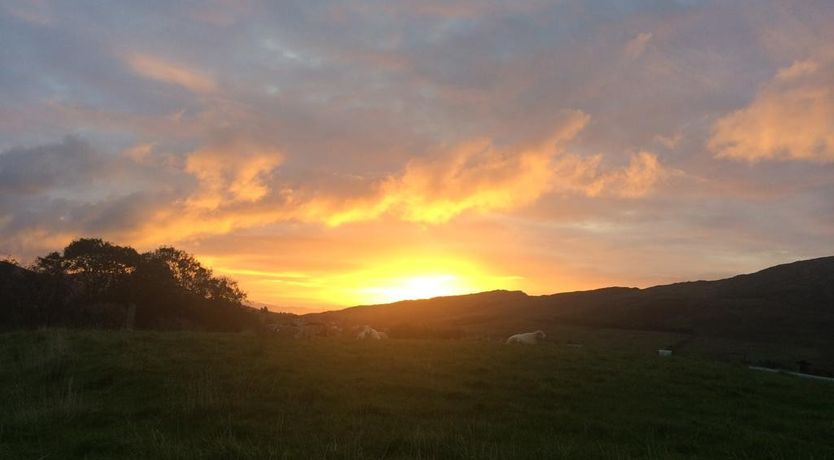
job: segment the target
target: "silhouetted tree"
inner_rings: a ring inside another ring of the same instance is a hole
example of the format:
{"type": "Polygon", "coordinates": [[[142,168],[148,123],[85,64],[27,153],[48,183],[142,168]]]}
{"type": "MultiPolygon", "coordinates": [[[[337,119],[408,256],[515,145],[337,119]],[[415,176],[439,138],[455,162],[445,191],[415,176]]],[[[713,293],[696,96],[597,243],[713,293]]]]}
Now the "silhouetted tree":
{"type": "Polygon", "coordinates": [[[192,256],[184,251],[171,247],[161,247],[154,251],[143,254],[142,258],[152,262],[156,262],[165,264],[177,285],[191,293],[205,299],[218,300],[240,304],[246,299],[246,295],[238,286],[236,282],[225,277],[215,277],[210,269],[205,268],[192,256]]]}
{"type": "Polygon", "coordinates": [[[41,325],[48,326],[55,324],[60,324],[66,320],[68,306],[72,301],[69,284],[67,278],[67,262],[59,252],[51,252],[45,256],[37,258],[35,263],[29,268],[40,275],[40,289],[44,299],[41,325]]]}
{"type": "Polygon", "coordinates": [[[62,275],[66,274],[67,268],[67,263],[61,254],[57,252],[52,252],[42,257],[37,257],[35,264],[31,267],[33,271],[44,274],[51,275],[62,275]]]}
{"type": "Polygon", "coordinates": [[[139,259],[139,255],[136,250],[130,247],[118,246],[100,239],[84,238],[73,241],[64,248],[63,257],[66,261],[71,272],[83,272],[113,274],[122,274],[131,272],[136,266],[139,259]]]}
{"type": "Polygon", "coordinates": [[[7,255],[5,256],[0,256],[0,263],[4,263],[15,266],[20,266],[20,262],[15,258],[11,256],[7,255]]]}
{"type": "Polygon", "coordinates": [[[120,327],[132,322],[138,328],[199,328],[217,330],[239,330],[258,322],[255,311],[243,305],[246,295],[233,280],[213,275],[212,271],[204,267],[190,254],[172,247],[164,247],[142,254],[130,247],[116,245],[100,239],[84,238],[71,242],[61,253],[53,252],[38,258],[29,271],[12,263],[5,263],[0,271],[0,287],[6,287],[5,294],[0,297],[4,304],[13,306],[0,314],[0,326],[32,327],[46,325],[120,327]]]}

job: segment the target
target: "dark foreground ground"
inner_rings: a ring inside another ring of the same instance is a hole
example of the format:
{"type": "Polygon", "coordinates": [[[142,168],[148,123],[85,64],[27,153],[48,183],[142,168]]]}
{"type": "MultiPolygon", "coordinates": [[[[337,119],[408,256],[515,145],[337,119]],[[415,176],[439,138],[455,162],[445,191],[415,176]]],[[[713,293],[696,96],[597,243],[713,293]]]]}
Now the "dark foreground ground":
{"type": "Polygon", "coordinates": [[[514,347],[486,341],[395,341],[368,343],[336,339],[297,341],[247,335],[179,333],[48,331],[0,334],[0,459],[142,458],[147,459],[212,459],[507,458],[651,458],[834,459],[834,384],[752,371],[745,368],[687,357],[659,358],[647,352],[594,345],[580,348],[550,343],[537,347],[514,347]]]}

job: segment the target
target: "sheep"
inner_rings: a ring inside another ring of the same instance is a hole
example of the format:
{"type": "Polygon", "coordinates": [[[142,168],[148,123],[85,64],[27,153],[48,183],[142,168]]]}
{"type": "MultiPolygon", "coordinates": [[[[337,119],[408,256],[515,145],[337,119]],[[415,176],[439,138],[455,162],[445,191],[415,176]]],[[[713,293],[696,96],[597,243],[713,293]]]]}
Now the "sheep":
{"type": "Polygon", "coordinates": [[[369,326],[365,325],[367,326],[363,326],[357,336],[357,339],[371,339],[378,340],[387,339],[388,337],[387,333],[377,331],[369,326]]]}
{"type": "Polygon", "coordinates": [[[545,338],[546,334],[541,330],[537,330],[537,331],[525,333],[516,334],[509,337],[506,342],[508,344],[513,344],[515,343],[532,345],[537,344],[539,340],[545,338]]]}

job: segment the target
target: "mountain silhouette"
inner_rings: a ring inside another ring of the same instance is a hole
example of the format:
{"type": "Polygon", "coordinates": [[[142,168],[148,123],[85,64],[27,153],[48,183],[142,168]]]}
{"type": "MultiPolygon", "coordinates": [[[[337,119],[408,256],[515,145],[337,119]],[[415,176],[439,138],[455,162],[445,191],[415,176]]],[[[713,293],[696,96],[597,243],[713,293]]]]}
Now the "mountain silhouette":
{"type": "Polygon", "coordinates": [[[375,327],[389,328],[404,324],[419,324],[427,327],[460,328],[481,334],[501,334],[524,329],[538,329],[549,326],[577,325],[586,327],[659,331],[773,343],[789,343],[816,347],[832,343],[834,328],[834,257],[825,257],[775,266],[753,273],[715,281],[684,282],[641,289],[620,287],[537,296],[530,296],[520,291],[493,291],[467,295],[404,301],[380,305],[360,306],[312,315],[308,317],[351,324],[370,324],[375,327]]]}

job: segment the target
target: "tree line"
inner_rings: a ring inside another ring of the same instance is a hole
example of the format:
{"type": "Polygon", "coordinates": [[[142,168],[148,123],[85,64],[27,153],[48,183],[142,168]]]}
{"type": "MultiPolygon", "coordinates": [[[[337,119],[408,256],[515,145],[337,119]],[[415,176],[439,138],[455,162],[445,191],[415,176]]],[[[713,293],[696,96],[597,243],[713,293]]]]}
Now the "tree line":
{"type": "Polygon", "coordinates": [[[121,246],[96,238],[82,238],[72,242],[60,252],[52,252],[36,259],[30,267],[24,267],[12,259],[0,263],[0,327],[7,329],[42,327],[82,327],[160,329],[195,329],[225,331],[240,330],[257,326],[258,320],[254,310],[244,305],[246,295],[232,279],[215,275],[187,252],[168,246],[142,253],[129,246],[121,246]]]}

